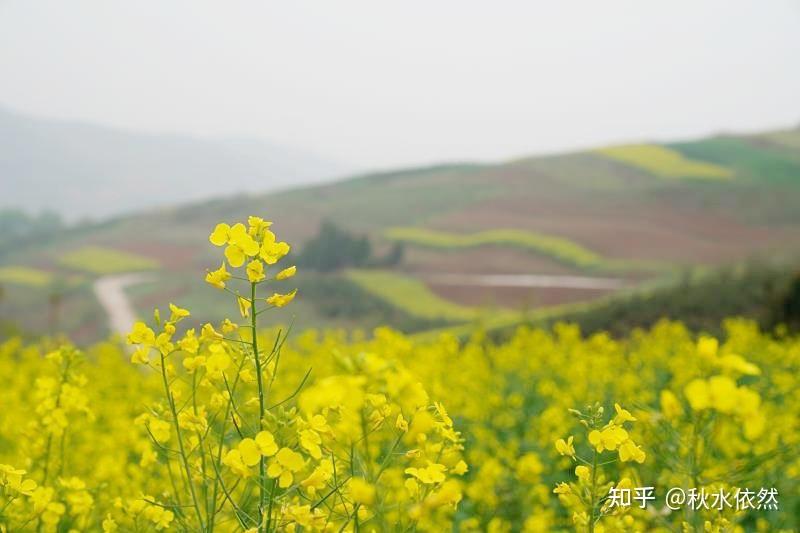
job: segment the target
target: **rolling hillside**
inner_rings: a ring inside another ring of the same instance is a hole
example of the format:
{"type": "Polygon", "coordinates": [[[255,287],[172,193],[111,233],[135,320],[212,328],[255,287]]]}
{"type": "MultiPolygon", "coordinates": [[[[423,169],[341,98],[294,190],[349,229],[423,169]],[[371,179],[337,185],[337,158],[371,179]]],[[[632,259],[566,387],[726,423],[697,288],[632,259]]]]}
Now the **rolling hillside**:
{"type": "Polygon", "coordinates": [[[304,298],[298,299],[296,323],[301,328],[320,324],[368,327],[386,321],[406,330],[418,330],[500,315],[507,322],[533,309],[592,300],[668,277],[688,267],[716,266],[758,257],[793,259],[800,250],[800,129],[744,136],[726,136],[662,145],[639,144],[490,164],[453,164],[354,177],[344,181],[268,194],[235,196],[151,211],[69,231],[44,245],[24,244],[3,255],[0,278],[7,292],[0,310],[45,328],[48,296],[56,285],[62,297],[62,324],[83,338],[94,338],[103,332],[100,310],[91,292],[91,282],[99,275],[97,254],[107,253],[106,273],[148,269],[152,280],[127,289],[141,314],[166,297],[186,304],[205,317],[214,317],[217,293],[201,281],[204,270],[216,266],[206,237],[215,223],[258,214],[276,221],[275,231],[298,250],[317,233],[322,220],[330,220],[353,233],[367,235],[377,255],[384,253],[395,243],[403,243],[403,260],[389,269],[323,274],[304,271],[296,279],[304,298]]]}
{"type": "Polygon", "coordinates": [[[98,219],[126,212],[199,199],[232,191],[265,191],[310,183],[343,175],[349,168],[344,165],[304,151],[248,139],[211,140],[178,135],[157,135],[132,132],[86,123],[42,119],[11,112],[0,107],[0,177],[3,183],[14,183],[13,187],[4,188],[0,200],[0,207],[21,207],[29,211],[48,209],[72,219],[87,217],[98,219]]]}

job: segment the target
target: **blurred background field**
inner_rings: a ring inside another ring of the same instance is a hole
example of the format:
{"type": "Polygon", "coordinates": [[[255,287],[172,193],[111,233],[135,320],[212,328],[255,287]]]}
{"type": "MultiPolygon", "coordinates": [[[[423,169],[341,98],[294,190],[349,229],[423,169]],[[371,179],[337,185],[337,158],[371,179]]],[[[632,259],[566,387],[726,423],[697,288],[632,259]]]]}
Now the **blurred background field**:
{"type": "Polygon", "coordinates": [[[796,3],[780,1],[766,8],[749,1],[644,5],[628,0],[581,6],[511,2],[504,8],[451,1],[381,8],[359,0],[321,6],[310,3],[235,6],[146,4],[99,9],[88,0],[70,6],[46,0],[44,11],[18,0],[0,4],[0,66],[6,74],[0,88],[0,318],[5,328],[32,336],[59,331],[83,344],[105,338],[114,322],[108,301],[141,316],[166,297],[193,305],[199,321],[219,318],[212,291],[189,273],[210,268],[206,232],[217,223],[258,215],[277,222],[277,232],[294,245],[290,257],[299,267],[295,327],[372,328],[383,323],[413,334],[479,326],[500,332],[522,323],[550,323],[564,316],[593,328],[601,321],[619,332],[666,316],[708,328],[723,315],[744,314],[769,327],[794,308],[792,290],[800,255],[800,76],[790,67],[798,52],[796,3]],[[691,295],[724,287],[712,300],[691,295]]]}
{"type": "Polygon", "coordinates": [[[136,311],[143,314],[164,297],[190,304],[202,321],[221,318],[213,303],[214,293],[199,280],[183,273],[209,267],[206,231],[218,220],[238,220],[252,212],[273,217],[294,247],[290,257],[301,267],[298,279],[301,297],[294,320],[301,327],[371,327],[384,323],[412,333],[477,323],[500,331],[520,323],[552,322],[562,317],[596,327],[597,315],[612,329],[651,324],[662,316],[707,326],[719,318],[740,313],[770,325],[788,308],[800,245],[800,129],[751,135],[718,137],[667,145],[628,145],[560,155],[517,159],[503,163],[446,165],[361,175],[330,183],[265,194],[250,194],[149,210],[99,221],[41,224],[21,211],[4,211],[4,219],[9,221],[0,249],[3,320],[34,336],[55,327],[81,342],[97,341],[110,331],[92,287],[101,277],[147,270],[147,280],[122,288],[136,311]]]}

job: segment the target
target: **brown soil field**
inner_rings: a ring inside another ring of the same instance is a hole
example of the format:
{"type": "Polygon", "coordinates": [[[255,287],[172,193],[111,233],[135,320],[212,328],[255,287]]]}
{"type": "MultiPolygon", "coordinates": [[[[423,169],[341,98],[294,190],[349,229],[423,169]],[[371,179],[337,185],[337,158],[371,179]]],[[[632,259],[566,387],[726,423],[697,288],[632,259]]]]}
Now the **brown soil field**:
{"type": "Polygon", "coordinates": [[[156,260],[160,263],[161,267],[170,270],[186,270],[193,264],[198,251],[195,247],[168,244],[151,241],[128,242],[119,248],[123,251],[152,258],[156,260]]]}
{"type": "Polygon", "coordinates": [[[479,274],[581,274],[578,270],[546,257],[524,250],[498,246],[491,246],[453,250],[439,250],[410,246],[406,246],[403,269],[411,273],[456,273],[479,274]]]}
{"type": "Polygon", "coordinates": [[[623,205],[616,209],[570,205],[566,203],[560,205],[531,198],[505,198],[489,200],[466,211],[450,213],[431,221],[430,227],[454,232],[464,227],[483,228],[519,228],[568,238],[605,257],[621,259],[637,259],[712,264],[744,258],[757,251],[761,251],[787,243],[800,244],[800,229],[774,226],[747,226],[729,216],[694,212],[683,212],[674,208],[650,204],[623,205]]]}
{"type": "Polygon", "coordinates": [[[613,291],[603,290],[569,289],[565,288],[536,288],[476,287],[429,284],[428,288],[438,296],[465,306],[494,306],[518,310],[531,309],[567,303],[591,300],[607,294],[613,291]]]}

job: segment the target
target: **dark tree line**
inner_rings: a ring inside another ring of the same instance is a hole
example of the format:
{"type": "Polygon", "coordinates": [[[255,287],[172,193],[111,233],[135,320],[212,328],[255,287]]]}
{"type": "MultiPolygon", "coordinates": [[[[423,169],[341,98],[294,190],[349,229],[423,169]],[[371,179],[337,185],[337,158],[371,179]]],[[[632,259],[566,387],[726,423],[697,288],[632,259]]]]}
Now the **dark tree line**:
{"type": "Polygon", "coordinates": [[[332,222],[326,221],[321,224],[318,235],[306,242],[297,258],[297,265],[320,272],[331,272],[350,267],[394,266],[402,261],[404,250],[402,244],[396,242],[384,257],[375,257],[369,239],[364,235],[357,235],[339,227],[332,222]]]}
{"type": "Polygon", "coordinates": [[[2,231],[0,235],[0,256],[10,249],[33,242],[42,242],[51,238],[65,227],[60,216],[53,212],[46,211],[36,215],[32,215],[18,209],[0,209],[0,227],[2,231]]]}

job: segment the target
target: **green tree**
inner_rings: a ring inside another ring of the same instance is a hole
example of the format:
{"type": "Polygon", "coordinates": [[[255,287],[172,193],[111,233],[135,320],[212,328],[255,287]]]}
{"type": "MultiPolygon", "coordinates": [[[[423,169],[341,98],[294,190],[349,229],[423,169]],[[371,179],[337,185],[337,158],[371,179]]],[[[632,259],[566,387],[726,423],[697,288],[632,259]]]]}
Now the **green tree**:
{"type": "Polygon", "coordinates": [[[349,267],[362,267],[368,265],[372,255],[372,251],[370,243],[366,236],[355,235],[337,226],[328,220],[322,223],[318,235],[307,242],[298,257],[298,265],[321,272],[330,272],[349,267]]]}

